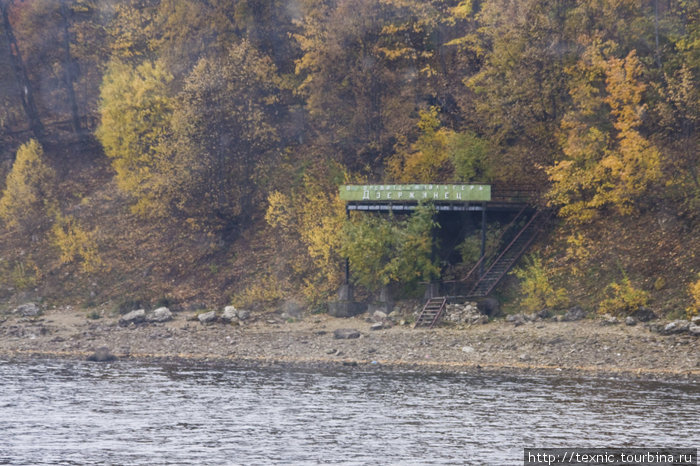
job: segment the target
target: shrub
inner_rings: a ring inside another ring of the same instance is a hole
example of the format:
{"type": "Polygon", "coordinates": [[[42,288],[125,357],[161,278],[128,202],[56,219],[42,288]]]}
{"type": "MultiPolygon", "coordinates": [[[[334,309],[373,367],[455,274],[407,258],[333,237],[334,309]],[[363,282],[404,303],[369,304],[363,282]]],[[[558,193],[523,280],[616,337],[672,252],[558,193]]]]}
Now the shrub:
{"type": "Polygon", "coordinates": [[[244,291],[234,296],[231,303],[238,308],[242,308],[253,307],[268,303],[273,303],[283,298],[284,294],[279,282],[273,274],[268,271],[251,285],[244,289],[244,291]]]}
{"type": "Polygon", "coordinates": [[[8,286],[14,287],[19,290],[26,290],[35,287],[41,276],[40,269],[31,259],[25,260],[18,260],[11,263],[0,262],[0,277],[2,277],[2,282],[8,286]]]}
{"type": "Polygon", "coordinates": [[[606,289],[607,298],[602,301],[599,305],[599,313],[604,314],[628,315],[642,307],[648,304],[650,297],[646,291],[636,288],[632,285],[628,277],[624,276],[620,283],[614,282],[609,285],[606,289]]]}
{"type": "Polygon", "coordinates": [[[49,214],[55,204],[53,193],[53,189],[55,182],[55,174],[52,168],[45,163],[43,148],[36,140],[33,139],[19,147],[15,161],[8,175],[5,188],[0,199],[0,216],[9,227],[18,227],[26,231],[33,231],[48,224],[49,214]]]}
{"type": "Polygon", "coordinates": [[[520,284],[523,297],[519,303],[530,311],[538,311],[547,308],[556,308],[566,306],[569,302],[568,294],[566,290],[562,288],[555,289],[550,280],[550,274],[543,265],[541,258],[537,255],[532,255],[525,258],[525,266],[515,270],[514,274],[521,280],[520,284]]]}
{"type": "Polygon", "coordinates": [[[689,319],[695,316],[700,315],[700,273],[698,276],[698,280],[693,283],[691,283],[688,289],[691,300],[691,306],[687,308],[687,316],[689,319]]]}
{"type": "Polygon", "coordinates": [[[89,232],[82,228],[78,221],[72,216],[63,216],[58,213],[51,231],[53,243],[60,251],[60,261],[64,264],[74,262],[81,261],[81,267],[84,272],[93,272],[99,269],[103,263],[98,251],[95,232],[89,232]]]}

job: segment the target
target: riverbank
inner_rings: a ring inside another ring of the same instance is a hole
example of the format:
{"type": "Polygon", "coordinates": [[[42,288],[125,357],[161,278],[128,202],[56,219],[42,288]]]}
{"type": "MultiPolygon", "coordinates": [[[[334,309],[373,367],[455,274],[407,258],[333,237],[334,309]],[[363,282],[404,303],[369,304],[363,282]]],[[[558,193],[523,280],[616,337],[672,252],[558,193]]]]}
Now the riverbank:
{"type": "Polygon", "coordinates": [[[689,334],[663,335],[652,332],[643,325],[606,325],[600,320],[587,319],[574,322],[543,320],[514,324],[502,319],[487,324],[433,329],[414,329],[407,324],[374,331],[364,316],[347,319],[334,318],[326,315],[310,315],[295,321],[286,321],[274,315],[250,319],[237,325],[218,323],[204,325],[193,319],[193,313],[178,313],[168,322],[121,326],[115,317],[105,317],[95,320],[87,319],[85,311],[64,308],[51,310],[37,317],[4,316],[0,326],[0,358],[54,357],[85,358],[101,347],[107,347],[117,358],[182,359],[257,365],[274,365],[307,367],[360,366],[379,370],[402,369],[449,372],[495,371],[521,373],[554,373],[570,375],[613,376],[634,379],[677,380],[700,382],[700,338],[689,334]],[[338,339],[336,330],[351,329],[360,334],[358,338],[338,339]]]}

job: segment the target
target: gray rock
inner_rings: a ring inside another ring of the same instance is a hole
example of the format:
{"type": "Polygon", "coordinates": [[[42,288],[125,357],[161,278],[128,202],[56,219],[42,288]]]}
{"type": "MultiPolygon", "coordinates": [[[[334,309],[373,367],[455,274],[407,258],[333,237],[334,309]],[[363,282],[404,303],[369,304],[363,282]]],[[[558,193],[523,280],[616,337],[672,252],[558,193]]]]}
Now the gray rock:
{"type": "Polygon", "coordinates": [[[216,311],[210,311],[205,313],[199,314],[198,319],[202,324],[209,324],[215,322],[217,319],[216,311]]]}
{"type": "Polygon", "coordinates": [[[494,317],[500,315],[500,304],[498,300],[494,298],[487,298],[482,300],[477,303],[477,308],[481,313],[490,317],[494,317]]]}
{"type": "Polygon", "coordinates": [[[648,322],[652,320],[658,319],[658,316],[650,309],[645,307],[641,307],[632,313],[630,317],[633,317],[640,322],[648,322]]]}
{"type": "Polygon", "coordinates": [[[370,326],[370,330],[375,331],[384,329],[385,327],[383,322],[376,322],[370,326]]]}
{"type": "Polygon", "coordinates": [[[221,320],[225,322],[230,322],[234,321],[238,319],[237,309],[233,306],[226,306],[221,316],[220,317],[221,320]]]}
{"type": "Polygon", "coordinates": [[[683,320],[676,320],[666,325],[663,329],[663,333],[667,335],[683,333],[689,331],[690,326],[691,322],[683,320]]]}
{"type": "Polygon", "coordinates": [[[522,325],[526,323],[526,321],[525,317],[521,314],[516,314],[514,315],[510,315],[506,317],[506,321],[513,323],[515,327],[516,326],[522,325]]]}
{"type": "Polygon", "coordinates": [[[33,317],[37,316],[41,314],[41,310],[37,304],[31,302],[20,305],[15,310],[14,308],[13,313],[17,314],[17,313],[24,317],[33,317]]]}
{"type": "Polygon", "coordinates": [[[154,310],[148,316],[147,314],[146,320],[153,322],[164,322],[169,321],[173,319],[173,315],[171,311],[166,307],[161,307],[154,310]]]}
{"type": "Polygon", "coordinates": [[[109,348],[105,347],[99,347],[94,353],[85,358],[89,361],[98,362],[108,362],[113,361],[118,358],[110,352],[109,348]]]}
{"type": "Polygon", "coordinates": [[[601,325],[606,326],[612,325],[616,325],[620,323],[618,319],[615,317],[608,314],[602,316],[601,325]]]}
{"type": "Polygon", "coordinates": [[[250,318],[251,314],[252,313],[248,310],[239,309],[238,311],[237,309],[237,316],[239,320],[246,320],[250,318]]]}
{"type": "Polygon", "coordinates": [[[628,326],[633,326],[637,324],[637,320],[633,317],[632,316],[628,316],[625,320],[625,324],[628,326]]]}
{"type": "Polygon", "coordinates": [[[475,351],[475,349],[471,346],[463,346],[461,349],[462,352],[467,353],[474,353],[475,351]]]}
{"type": "Polygon", "coordinates": [[[384,312],[380,310],[375,310],[372,316],[372,318],[377,322],[379,322],[384,320],[387,319],[388,315],[384,312]]]}
{"type": "Polygon", "coordinates": [[[693,323],[692,322],[688,328],[688,332],[693,335],[698,336],[700,336],[700,325],[697,325],[693,323]]]}
{"type": "Polygon", "coordinates": [[[586,313],[580,306],[575,306],[568,310],[564,316],[562,321],[576,321],[584,319],[586,317],[586,313]]]}
{"type": "Polygon", "coordinates": [[[470,303],[461,304],[455,303],[447,304],[444,320],[448,322],[452,322],[458,324],[470,324],[484,323],[488,322],[488,317],[480,312],[478,310],[474,304],[470,303]]]}
{"type": "Polygon", "coordinates": [[[361,334],[358,330],[352,329],[336,329],[334,332],[334,339],[355,339],[359,338],[361,334]]]}
{"type": "Polygon", "coordinates": [[[693,316],[691,319],[691,323],[696,325],[700,325],[700,315],[696,316],[693,316]]]}
{"type": "Polygon", "coordinates": [[[137,324],[146,321],[146,313],[144,309],[138,309],[140,310],[135,310],[128,313],[122,316],[119,320],[119,325],[124,326],[131,324],[137,324]]]}

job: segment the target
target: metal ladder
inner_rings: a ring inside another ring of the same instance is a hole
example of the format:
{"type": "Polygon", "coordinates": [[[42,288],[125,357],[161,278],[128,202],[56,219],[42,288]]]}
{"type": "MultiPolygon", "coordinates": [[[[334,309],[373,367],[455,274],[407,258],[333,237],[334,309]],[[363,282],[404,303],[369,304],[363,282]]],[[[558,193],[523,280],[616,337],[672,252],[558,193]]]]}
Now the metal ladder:
{"type": "Polygon", "coordinates": [[[446,307],[447,301],[447,297],[435,297],[429,299],[426,303],[422,311],[419,315],[415,323],[414,328],[421,327],[426,327],[431,328],[438,323],[446,307]]]}

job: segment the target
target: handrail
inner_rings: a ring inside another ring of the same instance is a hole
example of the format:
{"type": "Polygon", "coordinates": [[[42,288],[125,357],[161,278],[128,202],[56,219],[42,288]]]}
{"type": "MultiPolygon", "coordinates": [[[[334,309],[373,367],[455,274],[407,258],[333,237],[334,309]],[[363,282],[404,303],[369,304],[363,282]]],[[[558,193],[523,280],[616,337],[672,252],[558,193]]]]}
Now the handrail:
{"type": "MultiPolygon", "coordinates": [[[[543,211],[537,210],[527,223],[496,259],[483,276],[487,276],[491,271],[499,262],[503,256],[509,252],[512,247],[520,238],[523,233],[528,230],[530,226],[538,216],[539,217],[543,211]]],[[[488,295],[500,280],[500,279],[508,270],[504,270],[495,282],[486,291],[485,295],[488,295]]],[[[523,247],[520,252],[523,252],[535,238],[536,234],[533,234],[523,247]]],[[[475,291],[479,284],[478,281],[469,293],[470,295],[475,291]]]]}
{"type": "Polygon", "coordinates": [[[438,322],[442,316],[447,304],[447,298],[445,297],[444,296],[440,307],[433,320],[429,325],[429,329],[432,329],[438,322]]]}
{"type": "MultiPolygon", "coordinates": [[[[508,225],[504,229],[499,236],[497,243],[499,244],[502,239],[508,231],[515,223],[520,217],[528,207],[527,205],[522,207],[522,208],[508,225]]],[[[479,268],[483,261],[485,261],[488,256],[487,254],[484,254],[475,265],[467,274],[465,277],[459,280],[451,281],[454,282],[460,282],[462,283],[468,281],[472,274],[479,268]]],[[[452,283],[450,282],[444,282],[447,283],[452,283]]]]}

